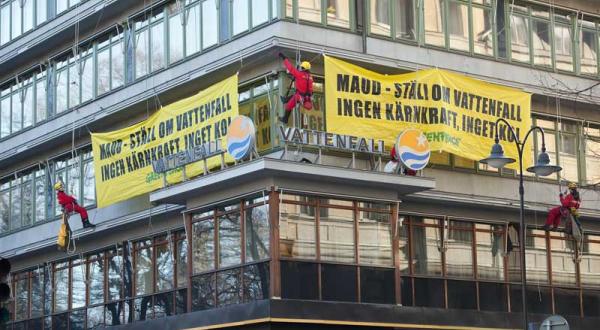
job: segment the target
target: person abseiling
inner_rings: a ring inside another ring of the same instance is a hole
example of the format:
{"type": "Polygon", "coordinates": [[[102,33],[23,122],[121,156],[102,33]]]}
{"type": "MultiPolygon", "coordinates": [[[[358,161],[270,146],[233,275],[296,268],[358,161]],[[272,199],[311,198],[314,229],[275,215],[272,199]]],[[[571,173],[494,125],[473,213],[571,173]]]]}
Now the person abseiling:
{"type": "Polygon", "coordinates": [[[310,72],[311,64],[307,61],[300,62],[300,70],[296,69],[285,55],[279,52],[279,56],[283,61],[283,63],[287,70],[293,77],[295,84],[295,93],[287,99],[282,97],[282,99],[285,104],[285,112],[284,116],[279,118],[280,121],[287,124],[290,116],[297,103],[302,102],[303,107],[308,110],[312,110],[313,79],[310,72]]]}
{"type": "Polygon", "coordinates": [[[544,226],[544,230],[556,230],[559,224],[560,224],[562,212],[570,212],[572,216],[577,217],[578,215],[578,209],[580,208],[581,202],[579,194],[577,190],[577,184],[573,182],[568,184],[568,192],[566,196],[562,193],[559,194],[561,205],[553,208],[549,211],[546,222],[544,226]]]}
{"type": "Polygon", "coordinates": [[[57,192],[57,200],[63,209],[63,212],[75,212],[79,213],[82,221],[83,228],[95,228],[95,226],[89,222],[87,211],[84,207],[79,206],[75,198],[69,195],[64,192],[64,184],[60,181],[54,185],[54,188],[57,192]]]}

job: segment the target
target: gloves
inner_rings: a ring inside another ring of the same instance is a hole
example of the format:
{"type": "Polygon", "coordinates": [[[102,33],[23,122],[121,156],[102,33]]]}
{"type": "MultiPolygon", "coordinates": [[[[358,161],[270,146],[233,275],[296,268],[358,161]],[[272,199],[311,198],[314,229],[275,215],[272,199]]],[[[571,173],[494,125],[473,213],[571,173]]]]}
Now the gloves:
{"type": "Polygon", "coordinates": [[[283,53],[279,52],[278,55],[282,60],[285,60],[287,58],[283,53]]]}
{"type": "Polygon", "coordinates": [[[560,195],[558,196],[563,197],[564,196],[562,192],[558,194],[560,195]]]}

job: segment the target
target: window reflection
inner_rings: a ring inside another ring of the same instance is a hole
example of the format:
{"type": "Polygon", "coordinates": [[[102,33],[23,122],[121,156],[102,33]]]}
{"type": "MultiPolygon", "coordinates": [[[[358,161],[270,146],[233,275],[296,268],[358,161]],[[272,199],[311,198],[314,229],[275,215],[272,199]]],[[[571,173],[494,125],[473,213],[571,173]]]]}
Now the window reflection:
{"type": "Polygon", "coordinates": [[[68,267],[69,263],[65,261],[65,263],[56,264],[54,274],[53,273],[54,278],[53,283],[54,299],[53,312],[59,312],[65,311],[68,309],[69,277],[69,271],[68,267]]]}
{"type": "Polygon", "coordinates": [[[554,28],[554,40],[556,68],[560,70],[573,71],[573,64],[572,41],[572,33],[570,25],[564,25],[555,23],[554,28]]]}
{"type": "Polygon", "coordinates": [[[346,0],[327,0],[327,10],[326,8],[327,16],[327,24],[329,25],[341,27],[346,28],[350,28],[350,2],[346,0]]]}
{"type": "Polygon", "coordinates": [[[561,284],[576,285],[576,268],[574,259],[575,257],[575,243],[563,233],[552,233],[550,242],[552,282],[554,284],[561,284]]]}
{"type": "Polygon", "coordinates": [[[526,239],[526,256],[527,278],[528,283],[548,283],[548,271],[546,241],[544,231],[540,230],[530,230],[526,239]]]}
{"type": "Polygon", "coordinates": [[[213,308],[215,307],[215,273],[211,274],[203,275],[192,278],[192,310],[195,311],[203,310],[213,308]]]}
{"type": "Polygon", "coordinates": [[[137,243],[137,249],[135,252],[135,281],[136,295],[143,295],[153,293],[154,275],[152,267],[152,242],[150,241],[143,242],[137,243]]]}
{"type": "Polygon", "coordinates": [[[551,66],[551,54],[550,31],[550,24],[548,21],[538,20],[536,19],[532,21],[533,39],[533,46],[534,64],[544,66],[551,66]]]}
{"type": "Polygon", "coordinates": [[[446,271],[448,276],[453,277],[473,278],[473,253],[472,249],[473,239],[473,234],[471,230],[471,224],[457,221],[449,221],[448,238],[446,244],[446,263],[447,267],[446,271]]]}
{"type": "Polygon", "coordinates": [[[580,59],[581,73],[594,75],[598,73],[598,44],[599,40],[598,35],[594,30],[590,30],[582,29],[580,35],[580,59]]]}
{"type": "Polygon", "coordinates": [[[354,236],[354,211],[350,210],[330,208],[326,208],[326,214],[320,217],[320,226],[319,230],[320,236],[320,246],[321,260],[350,263],[355,263],[355,254],[354,247],[355,243],[354,236]]]}
{"type": "Polygon", "coordinates": [[[439,46],[445,46],[445,42],[442,11],[443,7],[442,0],[424,0],[424,19],[425,41],[428,44],[439,46]]]}
{"type": "Polygon", "coordinates": [[[260,300],[269,298],[269,270],[268,263],[263,263],[259,264],[256,264],[244,267],[243,274],[243,290],[244,302],[247,302],[255,300],[260,300]]]}
{"type": "Polygon", "coordinates": [[[469,51],[469,22],[468,5],[450,0],[448,3],[448,28],[450,48],[466,51],[469,51]]]}
{"type": "Polygon", "coordinates": [[[197,273],[213,269],[215,268],[214,259],[214,219],[207,219],[194,223],[192,227],[193,235],[193,244],[192,248],[193,258],[193,265],[194,273],[197,273]]]}
{"type": "Polygon", "coordinates": [[[413,270],[414,274],[423,275],[436,275],[438,276],[442,274],[442,261],[440,249],[441,239],[441,229],[439,226],[439,220],[422,218],[414,218],[414,222],[411,218],[412,235],[413,240],[412,244],[413,254],[413,270]],[[435,225],[433,226],[422,226],[428,223],[435,225]]]}
{"type": "Polygon", "coordinates": [[[233,269],[217,273],[217,301],[219,307],[235,304],[241,303],[241,278],[240,269],[233,269]]]}
{"type": "Polygon", "coordinates": [[[585,286],[600,286],[600,236],[595,236],[587,235],[583,247],[583,251],[580,264],[581,280],[581,284],[585,286]]]}
{"type": "Polygon", "coordinates": [[[290,257],[306,259],[314,259],[316,256],[316,241],[315,210],[314,206],[304,206],[293,204],[286,204],[284,203],[280,205],[280,252],[282,257],[290,257]]]}
{"type": "Polygon", "coordinates": [[[320,23],[321,21],[321,0],[297,0],[298,11],[298,15],[299,19],[309,21],[320,23]]]}
{"type": "Polygon", "coordinates": [[[494,55],[493,17],[491,8],[472,7],[473,33],[474,52],[477,54],[492,56],[494,55]]]}
{"type": "Polygon", "coordinates": [[[155,247],[156,251],[156,261],[155,259],[156,267],[156,272],[157,278],[156,283],[158,291],[171,290],[174,286],[174,262],[172,250],[172,242],[166,240],[169,238],[165,237],[157,238],[163,242],[155,247]]]}
{"type": "Polygon", "coordinates": [[[218,14],[216,5],[216,1],[208,0],[202,1],[202,48],[205,49],[214,45],[218,43],[218,24],[217,20],[218,14]]]}
{"type": "Polygon", "coordinates": [[[269,258],[270,237],[269,234],[269,216],[268,218],[269,209],[268,204],[258,206],[246,210],[245,217],[245,228],[246,232],[245,236],[246,244],[246,262],[256,261],[269,258]]]}
{"type": "Polygon", "coordinates": [[[104,253],[99,253],[99,254],[91,256],[88,263],[88,267],[89,279],[88,283],[89,301],[90,305],[100,304],[104,302],[104,269],[105,271],[104,262],[104,253]]]}
{"type": "Polygon", "coordinates": [[[235,265],[241,263],[241,239],[240,214],[236,212],[237,213],[231,213],[219,216],[219,268],[235,265]]]}
{"type": "MultiPolygon", "coordinates": [[[[233,20],[233,34],[235,35],[243,32],[248,30],[249,26],[248,20],[249,18],[249,11],[248,0],[233,0],[231,1],[233,20]]],[[[268,16],[268,10],[267,13],[268,16]]]]}
{"type": "Polygon", "coordinates": [[[370,0],[370,33],[379,35],[390,36],[391,29],[390,10],[390,0],[370,0]]]}
{"type": "Polygon", "coordinates": [[[476,228],[477,272],[478,278],[482,279],[499,280],[504,280],[504,265],[503,261],[504,243],[504,234],[502,231],[502,226],[498,225],[476,224],[476,228]]]}
{"type": "Polygon", "coordinates": [[[387,213],[383,213],[360,211],[358,222],[359,258],[359,262],[363,264],[387,266],[391,266],[392,262],[391,239],[391,215],[387,213]]]}

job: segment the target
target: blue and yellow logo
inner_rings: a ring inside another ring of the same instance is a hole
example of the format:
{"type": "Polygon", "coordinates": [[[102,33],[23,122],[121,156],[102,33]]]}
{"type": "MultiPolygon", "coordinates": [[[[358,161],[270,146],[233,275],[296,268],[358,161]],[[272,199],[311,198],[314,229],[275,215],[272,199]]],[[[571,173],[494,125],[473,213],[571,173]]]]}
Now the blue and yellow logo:
{"type": "Polygon", "coordinates": [[[250,118],[240,115],[233,119],[228,129],[227,136],[227,152],[236,160],[241,160],[250,155],[254,148],[255,142],[255,134],[256,132],[254,124],[250,118]]]}
{"type": "Polygon", "coordinates": [[[420,130],[414,129],[407,129],[398,136],[396,142],[396,148],[397,158],[408,168],[412,170],[421,170],[427,165],[430,158],[430,147],[427,138],[420,130]]]}

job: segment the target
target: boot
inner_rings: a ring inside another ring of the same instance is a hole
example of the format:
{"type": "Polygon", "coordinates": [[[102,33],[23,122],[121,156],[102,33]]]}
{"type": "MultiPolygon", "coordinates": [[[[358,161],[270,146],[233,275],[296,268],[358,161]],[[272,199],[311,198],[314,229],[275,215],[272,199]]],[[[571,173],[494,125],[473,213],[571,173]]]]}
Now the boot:
{"type": "Polygon", "coordinates": [[[82,219],[83,228],[87,229],[88,228],[92,228],[92,229],[96,227],[97,226],[89,222],[89,219],[85,218],[87,219],[82,219]]]}
{"type": "Polygon", "coordinates": [[[280,101],[281,99],[282,104],[286,104],[288,102],[291,97],[292,96],[280,96],[280,101]]]}
{"type": "Polygon", "coordinates": [[[285,112],[284,116],[280,117],[279,118],[280,121],[285,124],[288,124],[289,118],[291,114],[291,111],[285,111],[285,112]]]}
{"type": "Polygon", "coordinates": [[[547,224],[545,224],[543,228],[545,231],[550,231],[552,228],[552,226],[547,224]]]}

